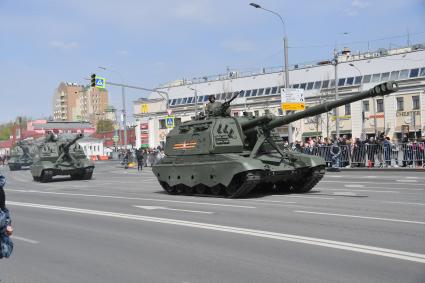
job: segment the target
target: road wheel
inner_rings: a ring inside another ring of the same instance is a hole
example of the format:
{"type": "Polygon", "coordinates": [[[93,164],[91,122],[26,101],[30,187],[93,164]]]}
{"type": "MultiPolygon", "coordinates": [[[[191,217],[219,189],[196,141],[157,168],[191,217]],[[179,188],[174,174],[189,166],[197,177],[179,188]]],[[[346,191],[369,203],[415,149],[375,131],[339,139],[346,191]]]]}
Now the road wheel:
{"type": "Polygon", "coordinates": [[[41,182],[46,183],[51,181],[53,176],[53,172],[49,170],[43,170],[40,179],[41,177],[41,182]]]}
{"type": "Polygon", "coordinates": [[[210,188],[210,190],[212,195],[217,196],[221,195],[223,192],[223,187],[221,185],[217,185],[210,188]]]}
{"type": "Polygon", "coordinates": [[[306,193],[310,191],[323,177],[325,172],[324,167],[320,166],[320,167],[313,168],[310,172],[303,176],[302,175],[302,180],[296,181],[292,183],[292,192],[297,193],[306,193]]]}
{"type": "Polygon", "coordinates": [[[175,187],[173,187],[169,186],[169,184],[165,182],[160,182],[160,184],[165,191],[170,194],[176,194],[177,191],[175,187]]]}
{"type": "Polygon", "coordinates": [[[208,187],[202,184],[200,184],[196,186],[195,189],[197,194],[206,194],[208,190],[208,187]]]}
{"type": "Polygon", "coordinates": [[[82,179],[85,180],[90,180],[92,177],[93,172],[91,171],[89,172],[85,172],[82,179]]]}

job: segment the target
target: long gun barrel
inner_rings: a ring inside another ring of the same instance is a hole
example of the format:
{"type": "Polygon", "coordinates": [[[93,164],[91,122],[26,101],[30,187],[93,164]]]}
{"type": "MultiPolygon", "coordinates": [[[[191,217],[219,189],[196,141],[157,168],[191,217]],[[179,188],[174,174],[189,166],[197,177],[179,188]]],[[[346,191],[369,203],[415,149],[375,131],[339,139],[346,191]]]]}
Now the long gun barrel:
{"type": "Polygon", "coordinates": [[[350,96],[345,98],[334,101],[329,102],[308,108],[307,110],[287,115],[283,117],[275,118],[271,118],[270,116],[266,116],[258,117],[254,119],[244,122],[241,126],[244,131],[251,129],[257,126],[262,125],[269,129],[275,128],[304,118],[313,116],[321,114],[329,111],[337,107],[368,98],[378,96],[382,96],[390,94],[394,92],[398,91],[398,83],[394,81],[390,81],[385,83],[380,84],[368,90],[355,95],[350,96]]]}
{"type": "Polygon", "coordinates": [[[68,142],[63,144],[63,147],[64,151],[68,151],[70,147],[80,139],[84,137],[84,135],[82,134],[78,134],[75,138],[68,142]]]}

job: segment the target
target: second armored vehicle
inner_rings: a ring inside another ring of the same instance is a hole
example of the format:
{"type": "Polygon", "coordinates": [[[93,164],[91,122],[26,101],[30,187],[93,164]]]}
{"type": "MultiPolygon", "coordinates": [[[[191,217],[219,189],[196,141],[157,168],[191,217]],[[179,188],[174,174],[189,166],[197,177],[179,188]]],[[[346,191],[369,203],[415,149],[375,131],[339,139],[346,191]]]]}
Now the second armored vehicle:
{"type": "Polygon", "coordinates": [[[12,150],[11,152],[11,156],[8,162],[8,164],[10,171],[14,171],[24,169],[26,166],[28,169],[30,165],[31,166],[33,162],[34,146],[28,142],[26,141],[18,141],[16,145],[12,150]]]}
{"type": "Polygon", "coordinates": [[[92,178],[94,168],[94,164],[92,161],[88,160],[82,148],[76,142],[83,137],[82,133],[76,136],[76,137],[70,140],[64,139],[56,139],[53,134],[49,134],[43,144],[39,146],[38,152],[35,156],[33,165],[31,167],[31,173],[35,181],[50,182],[53,176],[60,175],[70,175],[72,179],[81,180],[87,180],[92,178]]]}
{"type": "Polygon", "coordinates": [[[224,195],[228,197],[243,197],[255,188],[265,189],[270,188],[276,190],[297,193],[308,193],[322,178],[325,171],[325,161],[322,157],[307,155],[293,151],[285,147],[283,141],[274,129],[298,120],[328,112],[334,108],[371,97],[389,94],[398,90],[397,82],[387,82],[376,86],[370,90],[338,100],[311,107],[304,111],[298,112],[280,117],[276,117],[268,115],[257,117],[230,117],[228,109],[230,101],[221,104],[213,101],[206,118],[198,119],[180,124],[168,134],[165,147],[166,157],[158,164],[153,167],[153,171],[164,190],[171,194],[201,194],[224,195]]]}

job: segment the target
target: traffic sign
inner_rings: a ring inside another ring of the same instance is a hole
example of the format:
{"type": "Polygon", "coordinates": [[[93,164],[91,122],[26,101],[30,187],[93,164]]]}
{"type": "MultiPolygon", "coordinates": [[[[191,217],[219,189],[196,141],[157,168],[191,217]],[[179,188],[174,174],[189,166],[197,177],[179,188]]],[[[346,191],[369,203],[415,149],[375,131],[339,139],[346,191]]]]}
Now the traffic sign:
{"type": "Polygon", "coordinates": [[[106,87],[106,78],[97,76],[95,78],[95,86],[96,88],[105,89],[106,87]]]}
{"type": "Polygon", "coordinates": [[[141,113],[148,113],[149,112],[148,109],[148,104],[141,104],[141,109],[140,107],[141,113]]]}
{"type": "Polygon", "coordinates": [[[292,111],[305,110],[305,101],[303,92],[305,90],[301,89],[286,88],[281,90],[281,106],[283,110],[288,111],[292,111]]]}
{"type": "Polygon", "coordinates": [[[174,128],[174,116],[166,116],[165,119],[165,123],[167,128],[174,128]]]}
{"type": "Polygon", "coordinates": [[[118,142],[118,137],[119,136],[115,135],[114,134],[113,139],[114,142],[118,142]]]}

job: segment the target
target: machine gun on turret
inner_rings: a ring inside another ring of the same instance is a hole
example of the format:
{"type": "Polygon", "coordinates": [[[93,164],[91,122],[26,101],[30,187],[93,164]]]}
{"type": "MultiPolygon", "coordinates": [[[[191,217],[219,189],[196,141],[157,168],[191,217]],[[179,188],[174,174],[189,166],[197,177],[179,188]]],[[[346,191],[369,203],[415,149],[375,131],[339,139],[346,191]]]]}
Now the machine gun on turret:
{"type": "Polygon", "coordinates": [[[217,104],[217,106],[212,106],[211,110],[210,108],[208,113],[210,117],[225,117],[230,116],[229,108],[232,101],[238,97],[243,91],[240,91],[236,93],[229,100],[222,103],[220,103],[216,102],[212,105],[217,104]]]}

